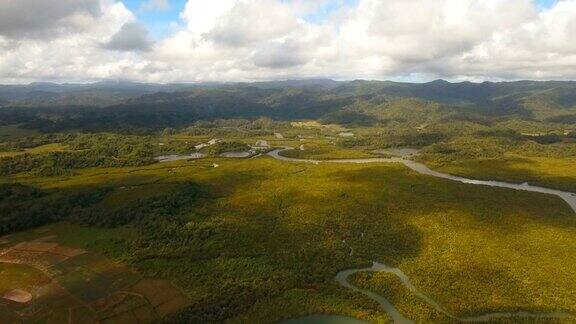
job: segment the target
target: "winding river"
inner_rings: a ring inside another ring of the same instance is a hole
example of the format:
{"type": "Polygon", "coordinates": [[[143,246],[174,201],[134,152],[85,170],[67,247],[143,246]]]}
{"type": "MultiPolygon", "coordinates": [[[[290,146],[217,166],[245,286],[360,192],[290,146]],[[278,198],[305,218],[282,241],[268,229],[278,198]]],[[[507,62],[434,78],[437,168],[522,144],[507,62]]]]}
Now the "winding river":
{"type": "MultiPolygon", "coordinates": [[[[407,275],[397,268],[374,262],[372,266],[367,268],[345,270],[338,272],[335,279],[343,287],[363,294],[377,302],[395,323],[414,323],[409,319],[403,316],[386,298],[371,291],[354,286],[347,279],[352,275],[363,272],[387,272],[395,275],[409,291],[436,310],[444,314],[455,321],[462,322],[483,322],[506,318],[537,318],[562,319],[572,315],[558,312],[546,313],[533,313],[524,311],[512,312],[498,312],[469,317],[457,317],[446,310],[436,301],[429,297],[413,285],[407,275]]],[[[295,149],[287,146],[282,148],[271,151],[267,154],[273,158],[281,161],[318,164],[323,163],[353,163],[357,164],[376,163],[400,163],[417,173],[467,184],[506,188],[517,190],[535,192],[557,196],[563,199],[572,209],[576,214],[576,194],[553,189],[530,185],[526,183],[518,184],[496,181],[475,180],[434,171],[425,165],[402,157],[322,160],[290,158],[279,154],[284,151],[295,149]]],[[[365,322],[352,318],[334,315],[313,315],[281,322],[282,324],[303,323],[357,324],[365,322]]],[[[158,162],[169,162],[178,160],[203,158],[205,155],[198,153],[185,156],[174,155],[158,157],[158,162]]],[[[353,248],[346,241],[342,242],[350,249],[351,257],[354,252],[353,248]]],[[[229,157],[246,157],[244,153],[240,156],[233,152],[229,157]]],[[[414,156],[414,151],[407,151],[408,156],[414,156]]]]}
{"type": "Polygon", "coordinates": [[[526,183],[522,184],[517,184],[498,181],[493,181],[475,180],[439,172],[431,169],[425,165],[414,161],[398,157],[386,158],[341,159],[329,160],[300,159],[285,157],[279,154],[284,151],[293,150],[293,147],[284,147],[284,148],[271,151],[268,155],[278,160],[293,162],[318,164],[323,163],[354,163],[358,164],[373,163],[400,163],[412,170],[421,174],[463,183],[477,185],[506,188],[517,190],[536,192],[558,196],[564,200],[576,214],[576,195],[572,193],[553,189],[530,185],[526,183]]]}
{"type": "MultiPolygon", "coordinates": [[[[535,313],[523,311],[513,312],[502,312],[488,313],[470,317],[457,317],[446,310],[437,302],[422,292],[411,283],[408,276],[399,269],[375,262],[369,268],[343,270],[337,273],[336,280],[340,285],[346,288],[363,294],[378,303],[382,309],[386,312],[395,323],[414,323],[409,319],[403,316],[386,298],[371,291],[354,286],[347,279],[352,275],[363,272],[387,272],[395,275],[409,291],[433,308],[458,322],[483,322],[507,318],[526,318],[557,319],[566,318],[572,315],[560,312],[542,313],[535,313]]],[[[475,180],[434,171],[425,165],[414,161],[399,157],[387,158],[375,158],[353,159],[321,160],[291,158],[280,155],[281,152],[294,149],[291,147],[286,147],[272,151],[267,154],[278,160],[293,162],[318,164],[323,163],[355,163],[359,164],[370,163],[400,163],[418,173],[435,177],[468,184],[497,187],[555,195],[563,199],[572,209],[576,214],[576,197],[573,193],[526,184],[518,184],[496,181],[475,180]]]]}
{"type": "Polygon", "coordinates": [[[544,313],[535,313],[523,311],[513,312],[502,312],[488,313],[476,316],[468,317],[458,317],[450,313],[437,302],[422,292],[411,283],[409,277],[399,269],[375,262],[369,268],[345,270],[338,273],[335,280],[344,287],[361,293],[376,301],[389,315],[394,323],[414,323],[405,317],[385,298],[371,291],[359,288],[349,283],[348,278],[354,274],[364,272],[383,272],[390,273],[396,276],[409,291],[436,310],[444,314],[455,321],[464,322],[483,322],[506,318],[538,318],[542,319],[546,318],[553,319],[569,318],[570,314],[558,312],[544,313]]]}

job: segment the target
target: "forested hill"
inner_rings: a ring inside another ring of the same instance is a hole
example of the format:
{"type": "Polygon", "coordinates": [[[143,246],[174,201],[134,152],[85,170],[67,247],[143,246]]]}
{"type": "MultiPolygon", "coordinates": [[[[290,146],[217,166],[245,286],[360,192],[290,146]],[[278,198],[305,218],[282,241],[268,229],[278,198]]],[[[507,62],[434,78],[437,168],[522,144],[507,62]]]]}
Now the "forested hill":
{"type": "Polygon", "coordinates": [[[461,119],[476,120],[513,119],[548,121],[560,123],[576,123],[576,82],[551,81],[547,82],[527,81],[494,83],[490,82],[478,83],[465,82],[453,83],[441,80],[421,84],[384,81],[357,81],[341,82],[329,80],[295,80],[289,81],[226,84],[215,83],[193,84],[170,84],[166,85],[123,82],[106,82],[91,84],[66,84],[38,83],[16,86],[0,86],[0,125],[18,124],[23,127],[47,131],[73,129],[96,130],[121,127],[154,128],[185,125],[195,121],[234,118],[254,119],[264,116],[280,120],[319,119],[327,122],[369,124],[411,120],[416,121],[461,119]]]}

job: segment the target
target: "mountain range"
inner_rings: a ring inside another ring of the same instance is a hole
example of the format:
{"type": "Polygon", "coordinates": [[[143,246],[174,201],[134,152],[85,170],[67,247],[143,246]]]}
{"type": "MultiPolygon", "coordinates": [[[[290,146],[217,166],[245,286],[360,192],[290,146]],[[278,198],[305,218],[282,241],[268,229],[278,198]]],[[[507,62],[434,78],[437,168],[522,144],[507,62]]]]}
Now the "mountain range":
{"type": "Polygon", "coordinates": [[[109,127],[164,127],[181,126],[200,120],[210,120],[220,118],[238,118],[253,119],[264,116],[280,120],[317,119],[340,123],[384,123],[391,120],[402,121],[437,119],[495,119],[510,118],[561,123],[576,123],[576,82],[566,81],[467,82],[453,83],[441,80],[424,83],[407,83],[387,81],[337,81],[325,79],[313,79],[246,83],[149,84],[120,81],[83,84],[34,83],[27,85],[0,85],[0,124],[22,124],[27,127],[42,129],[97,129],[109,127]]]}

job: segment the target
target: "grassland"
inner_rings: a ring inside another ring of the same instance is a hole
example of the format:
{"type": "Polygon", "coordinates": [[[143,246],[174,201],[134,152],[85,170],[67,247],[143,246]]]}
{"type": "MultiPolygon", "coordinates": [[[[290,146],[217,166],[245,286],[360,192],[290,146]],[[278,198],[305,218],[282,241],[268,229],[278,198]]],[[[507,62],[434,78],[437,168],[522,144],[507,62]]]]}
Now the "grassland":
{"type": "MultiPolygon", "coordinates": [[[[191,322],[268,322],[310,314],[329,313],[351,316],[374,322],[387,322],[387,316],[370,300],[338,286],[333,278],[339,270],[367,265],[372,261],[383,262],[400,268],[410,276],[414,284],[457,315],[472,315],[492,311],[520,310],[576,312],[573,293],[576,289],[573,274],[576,267],[576,216],[559,198],[539,194],[461,184],[414,174],[400,165],[305,165],[288,163],[263,157],[249,160],[208,159],[195,162],[183,161],[137,168],[100,168],[79,170],[77,175],[47,178],[19,175],[8,179],[52,191],[106,187],[110,189],[105,199],[93,208],[97,210],[120,208],[136,201],[178,191],[183,184],[195,183],[206,193],[172,219],[165,219],[154,227],[157,233],[165,225],[174,234],[152,240],[146,227],[119,228],[132,234],[118,234],[112,244],[94,242],[84,245],[124,262],[145,276],[170,280],[182,289],[193,306],[176,317],[191,322]],[[357,251],[351,257],[345,241],[357,251]]],[[[415,311],[404,306],[408,317],[429,321],[435,318],[433,312],[415,311]]],[[[401,305],[410,305],[413,296],[398,294],[394,301],[401,305]]],[[[82,244],[83,238],[91,235],[80,234],[69,239],[70,244],[82,244]]]]}
{"type": "Polygon", "coordinates": [[[340,132],[347,131],[347,128],[345,128],[339,125],[335,124],[323,124],[313,120],[307,120],[309,121],[292,122],[291,125],[292,127],[300,129],[317,130],[321,130],[335,132],[340,132]]]}
{"type": "Polygon", "coordinates": [[[19,151],[14,151],[0,152],[0,158],[6,157],[10,157],[25,154],[42,154],[54,152],[60,152],[66,150],[65,146],[59,143],[52,144],[48,144],[40,146],[34,148],[26,149],[19,151]]]}
{"type": "Polygon", "coordinates": [[[296,149],[282,152],[281,155],[286,157],[302,159],[310,159],[327,160],[334,159],[357,158],[369,158],[375,156],[371,154],[360,150],[343,148],[337,147],[335,141],[319,140],[310,139],[312,140],[304,140],[296,143],[296,149]]]}

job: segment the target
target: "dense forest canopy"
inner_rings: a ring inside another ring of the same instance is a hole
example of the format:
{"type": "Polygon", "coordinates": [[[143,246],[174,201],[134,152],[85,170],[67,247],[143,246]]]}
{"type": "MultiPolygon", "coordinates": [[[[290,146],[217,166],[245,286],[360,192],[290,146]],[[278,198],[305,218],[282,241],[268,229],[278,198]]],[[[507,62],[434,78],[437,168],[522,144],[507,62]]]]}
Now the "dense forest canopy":
{"type": "Polygon", "coordinates": [[[419,84],[402,83],[386,81],[362,81],[340,82],[328,80],[305,80],[301,81],[267,82],[244,84],[183,84],[165,85],[126,83],[100,83],[88,85],[33,84],[26,86],[0,86],[0,125],[19,124],[23,127],[47,132],[66,130],[84,130],[89,131],[181,127],[197,121],[224,118],[256,119],[263,116],[278,120],[319,119],[333,123],[368,125],[407,121],[418,122],[445,120],[470,120],[487,123],[494,120],[511,119],[544,121],[573,124],[576,114],[576,82],[546,82],[526,81],[495,83],[490,82],[478,83],[450,83],[442,80],[419,84]]]}

